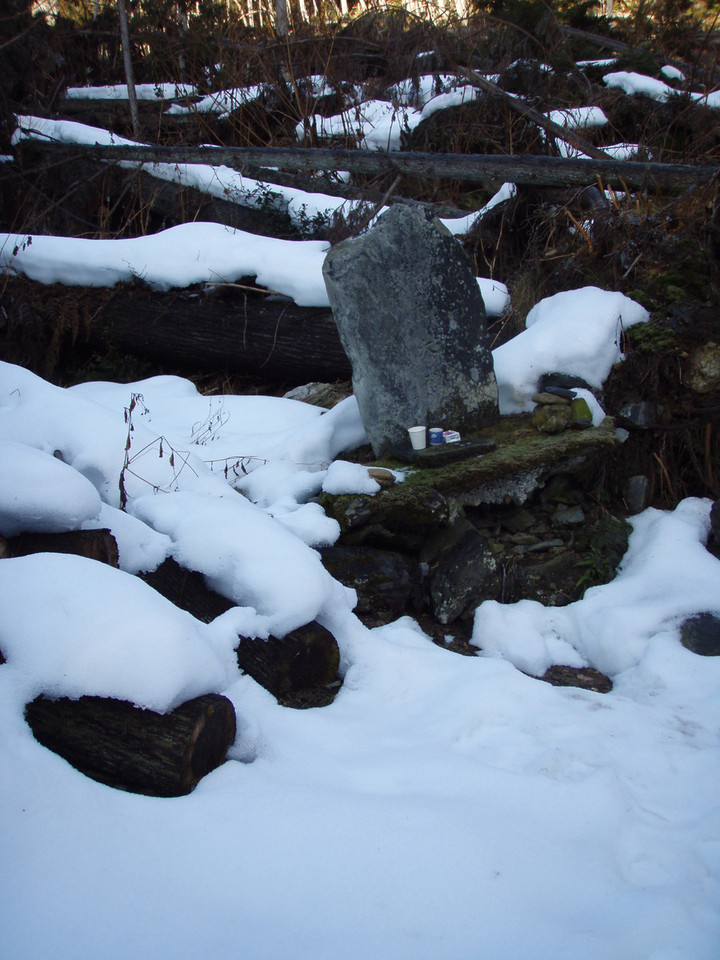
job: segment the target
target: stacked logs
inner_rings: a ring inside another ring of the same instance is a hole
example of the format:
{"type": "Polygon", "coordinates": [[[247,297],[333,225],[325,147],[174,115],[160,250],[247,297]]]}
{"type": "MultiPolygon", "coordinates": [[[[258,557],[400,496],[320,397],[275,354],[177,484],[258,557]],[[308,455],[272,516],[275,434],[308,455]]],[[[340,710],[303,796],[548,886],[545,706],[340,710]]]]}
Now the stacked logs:
{"type": "MultiPolygon", "coordinates": [[[[162,798],[190,794],[201,778],[222,764],[236,736],[235,710],[229,698],[211,692],[184,703],[166,715],[111,698],[84,695],[78,699],[38,697],[26,706],[25,717],[36,739],[92,779],[116,788],[162,798]]],[[[298,707],[325,704],[333,698],[337,683],[339,652],[335,638],[318,623],[310,623],[281,638],[239,638],[237,653],[238,665],[286,705],[298,707]]],[[[108,529],[49,534],[33,533],[0,540],[0,559],[42,552],[74,553],[114,566],[118,565],[117,544],[108,529]]],[[[146,582],[172,602],[207,623],[234,604],[207,588],[201,574],[184,569],[169,559],[154,572],[141,575],[146,582]]]]}

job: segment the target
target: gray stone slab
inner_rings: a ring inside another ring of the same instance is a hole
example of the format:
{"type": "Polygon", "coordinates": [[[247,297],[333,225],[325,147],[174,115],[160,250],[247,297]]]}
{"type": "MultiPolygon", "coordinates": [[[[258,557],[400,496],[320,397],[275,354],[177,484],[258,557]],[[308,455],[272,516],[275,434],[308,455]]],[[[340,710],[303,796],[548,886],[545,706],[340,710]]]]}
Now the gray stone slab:
{"type": "Polygon", "coordinates": [[[363,422],[377,457],[407,442],[407,428],[421,424],[458,430],[464,437],[498,419],[497,390],[482,297],[469,260],[455,238],[436,220],[428,220],[422,211],[399,204],[392,206],[365,235],[342,242],[329,251],[322,270],[339,334],[353,369],[353,386],[363,422]]]}

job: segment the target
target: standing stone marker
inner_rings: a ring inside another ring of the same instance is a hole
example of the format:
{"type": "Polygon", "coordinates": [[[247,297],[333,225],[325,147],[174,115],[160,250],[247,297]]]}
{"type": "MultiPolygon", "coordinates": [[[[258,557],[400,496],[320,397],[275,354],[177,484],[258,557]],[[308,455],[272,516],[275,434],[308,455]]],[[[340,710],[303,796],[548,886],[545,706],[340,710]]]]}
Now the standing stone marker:
{"type": "Polygon", "coordinates": [[[471,264],[458,242],[441,223],[410,207],[396,203],[364,236],[347,240],[330,249],[323,265],[323,274],[340,338],[353,369],[353,386],[364,426],[376,456],[408,444],[407,428],[421,424],[458,430],[463,437],[498,420],[497,389],[487,331],[484,304],[471,264]]]}

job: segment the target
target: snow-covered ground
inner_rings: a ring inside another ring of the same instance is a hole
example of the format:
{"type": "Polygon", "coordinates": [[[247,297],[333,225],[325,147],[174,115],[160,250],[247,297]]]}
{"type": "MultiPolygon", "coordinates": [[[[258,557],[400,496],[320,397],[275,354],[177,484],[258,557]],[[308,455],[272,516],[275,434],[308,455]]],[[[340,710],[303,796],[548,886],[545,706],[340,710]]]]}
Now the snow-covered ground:
{"type": "MultiPolygon", "coordinates": [[[[716,960],[720,947],[720,659],[691,654],[678,640],[681,620],[703,610],[720,614],[720,562],[706,550],[710,502],[688,499],[668,513],[650,508],[632,520],[634,533],[616,578],[563,609],[532,602],[480,605],[474,621],[475,658],[460,657],[433,644],[410,617],[371,631],[353,613],[355,596],[323,570],[316,548],[336,541],[339,531],[314,499],[324,489],[373,491],[365,470],[342,459],[365,438],[353,397],[328,412],[285,397],[204,397],[185,379],[159,376],[136,384],[93,383],[61,390],[17,366],[0,362],[0,532],[110,527],[119,542],[120,571],[77,557],[44,554],[0,562],[0,764],[0,958],[9,959],[199,960],[215,953],[250,960],[478,960],[716,960]],[[223,692],[235,705],[239,731],[227,762],[184,798],[155,800],[95,784],[35,741],[23,718],[24,705],[42,691],[54,696],[109,695],[162,711],[209,691],[223,692]],[[341,649],[343,684],[333,705],[302,711],[285,708],[235,666],[236,637],[281,634],[315,618],[333,632],[341,649]],[[208,625],[177,609],[132,575],[169,557],[197,571],[237,605],[208,625]],[[534,677],[554,663],[594,666],[612,676],[610,694],[549,686],[534,677]]],[[[258,258],[248,237],[196,224],[141,241],[76,241],[104,246],[75,248],[62,239],[3,236],[3,270],[66,282],[117,282],[123,263],[162,286],[243,270],[301,302],[318,302],[323,244],[267,242],[258,258]]],[[[583,287],[540,302],[528,316],[526,331],[494,352],[503,413],[527,410],[543,373],[562,369],[599,389],[621,352],[622,329],[648,319],[643,307],[618,293],[583,287]]],[[[603,410],[588,390],[596,424],[603,410]]]]}
{"type": "MultiPolygon", "coordinates": [[[[122,571],[76,557],[43,555],[0,561],[0,646],[9,661],[0,668],[1,815],[0,954],[8,960],[102,956],[196,960],[213,950],[257,960],[295,958],[546,958],[714,960],[720,940],[719,661],[689,653],[677,639],[682,618],[708,609],[720,614],[720,563],[705,550],[710,502],[687,500],[670,513],[649,509],[635,519],[630,548],[616,580],[560,610],[527,601],[512,605],[482,604],[475,621],[476,660],[434,646],[410,618],[369,631],[353,615],[354,595],[324,572],[314,547],[335,541],[339,530],[312,499],[325,485],[334,490],[367,488],[356,467],[341,457],[365,438],[353,397],[326,413],[300,402],[269,397],[202,397],[188,381],[166,376],[135,384],[88,383],[64,391],[13,365],[0,365],[0,532],[109,526],[119,541],[122,571]],[[23,720],[24,704],[41,692],[74,697],[86,693],[118,696],[161,711],[209,690],[223,692],[236,706],[239,732],[228,761],[185,798],[165,800],[125,794],[90,781],[36,742],[23,720]],[[316,617],[331,630],[341,647],[344,684],[332,706],[304,711],[289,710],[237,669],[232,651],[238,635],[280,634],[316,617]],[[171,554],[238,604],[208,626],[179,611],[130,574],[156,565],[171,554]],[[555,663],[595,665],[613,677],[610,695],[547,685],[529,676],[555,663]],[[128,512],[118,510],[122,472],[128,512]]],[[[516,339],[516,402],[557,359],[572,368],[571,343],[583,374],[601,383],[615,354],[623,310],[636,322],[642,309],[616,294],[588,288],[540,303],[527,331],[516,339]],[[538,367],[536,357],[543,329],[548,338],[538,367]]]]}

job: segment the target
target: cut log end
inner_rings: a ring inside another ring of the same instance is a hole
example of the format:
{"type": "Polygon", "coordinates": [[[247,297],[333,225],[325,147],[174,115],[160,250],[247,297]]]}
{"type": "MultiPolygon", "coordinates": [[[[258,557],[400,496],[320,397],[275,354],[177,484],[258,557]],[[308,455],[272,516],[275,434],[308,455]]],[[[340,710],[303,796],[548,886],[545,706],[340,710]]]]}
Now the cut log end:
{"type": "Polygon", "coordinates": [[[294,705],[294,697],[309,690],[330,687],[337,679],[340,661],[338,644],[332,634],[316,622],[312,622],[279,638],[271,636],[266,640],[259,638],[242,638],[237,651],[238,666],[286,705],[294,705]]]}
{"type": "Polygon", "coordinates": [[[228,749],[235,739],[236,724],[234,707],[228,699],[216,694],[208,694],[188,701],[167,715],[141,709],[128,702],[86,695],[76,700],[64,698],[52,700],[42,696],[26,705],[26,719],[38,741],[61,756],[84,774],[99,782],[126,791],[161,797],[181,796],[190,793],[202,777],[225,762],[228,749]]]}

